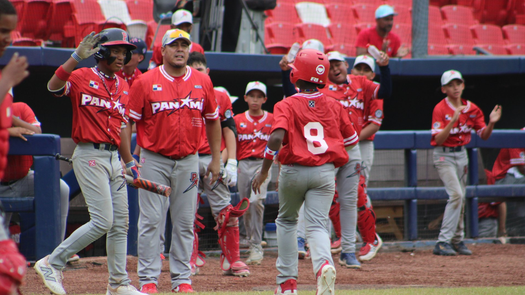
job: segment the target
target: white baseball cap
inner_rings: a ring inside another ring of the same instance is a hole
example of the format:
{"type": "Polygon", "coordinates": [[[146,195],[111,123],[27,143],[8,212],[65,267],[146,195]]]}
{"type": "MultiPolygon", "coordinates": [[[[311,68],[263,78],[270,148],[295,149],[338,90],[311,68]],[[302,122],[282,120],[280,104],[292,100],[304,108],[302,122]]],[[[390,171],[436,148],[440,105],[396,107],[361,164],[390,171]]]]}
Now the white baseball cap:
{"type": "Polygon", "coordinates": [[[227,94],[230,99],[231,103],[233,104],[238,98],[238,96],[231,96],[228,90],[225,88],[221,86],[217,86],[213,88],[226,94],[227,94]]]}
{"type": "Polygon", "coordinates": [[[344,55],[337,51],[332,51],[327,53],[327,57],[329,61],[335,60],[340,61],[346,61],[344,55]]]}
{"type": "Polygon", "coordinates": [[[368,65],[375,74],[375,62],[373,58],[367,55],[361,55],[356,57],[355,61],[353,66],[355,67],[357,65],[363,63],[368,65]]]}
{"type": "Polygon", "coordinates": [[[175,26],[179,25],[183,23],[188,23],[193,24],[193,22],[192,13],[189,11],[188,10],[180,9],[181,10],[177,10],[172,16],[172,25],[176,25],[175,26]]]}
{"type": "Polygon", "coordinates": [[[245,95],[247,95],[250,91],[254,90],[258,90],[262,92],[266,98],[266,92],[267,88],[265,84],[259,81],[253,81],[248,83],[246,88],[245,95]]]}
{"type": "Polygon", "coordinates": [[[324,46],[322,42],[316,39],[309,39],[305,41],[304,41],[302,45],[301,49],[314,49],[319,51],[323,53],[325,52],[324,50],[324,46]]]}
{"type": "Polygon", "coordinates": [[[377,19],[385,17],[392,15],[397,15],[394,10],[393,7],[385,4],[378,7],[375,12],[375,18],[377,19]]]}
{"type": "Polygon", "coordinates": [[[444,72],[441,78],[441,85],[444,86],[451,82],[452,80],[457,79],[462,80],[460,81],[464,82],[463,78],[460,72],[456,70],[449,70],[444,72]]]}

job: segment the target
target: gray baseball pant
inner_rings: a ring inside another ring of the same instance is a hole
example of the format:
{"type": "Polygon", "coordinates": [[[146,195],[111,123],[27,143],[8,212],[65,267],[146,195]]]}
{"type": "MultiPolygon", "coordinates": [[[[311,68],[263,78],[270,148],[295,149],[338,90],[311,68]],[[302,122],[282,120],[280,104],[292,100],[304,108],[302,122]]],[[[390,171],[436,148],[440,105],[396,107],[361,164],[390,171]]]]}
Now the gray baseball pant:
{"type": "Polygon", "coordinates": [[[361,154],[363,168],[362,166],[362,174],[365,176],[366,180],[366,184],[368,187],[369,176],[370,178],[370,172],[373,164],[374,158],[374,142],[369,140],[364,140],[359,142],[359,146],[361,154]]]}
{"type": "Polygon", "coordinates": [[[344,166],[338,168],[336,172],[336,183],[339,196],[338,200],[340,204],[341,233],[342,235],[341,241],[342,249],[342,253],[355,253],[356,249],[355,243],[357,222],[357,192],[361,168],[361,157],[359,145],[357,145],[349,151],[348,150],[349,160],[344,166]]]}
{"type": "Polygon", "coordinates": [[[438,242],[443,242],[456,244],[462,241],[464,237],[464,210],[466,198],[466,187],[468,171],[468,156],[465,148],[458,152],[452,152],[444,151],[442,147],[435,147],[433,153],[433,158],[434,164],[443,183],[449,198],[446,205],[440,233],[438,238],[438,242]]]}
{"type": "Polygon", "coordinates": [[[63,269],[69,258],[107,233],[106,245],[108,269],[109,273],[109,284],[113,287],[131,284],[126,271],[127,235],[129,218],[128,213],[128,199],[126,183],[123,174],[121,163],[117,151],[110,151],[94,149],[93,143],[78,143],[72,157],[75,174],[87,205],[91,220],[76,230],[53,251],[48,260],[51,265],[58,269],[63,269]]]}
{"type": "Polygon", "coordinates": [[[172,289],[183,283],[191,284],[190,276],[191,272],[189,262],[193,247],[193,227],[197,197],[198,181],[198,156],[193,154],[178,160],[172,160],[166,157],[142,148],[141,157],[142,166],[140,169],[141,177],[162,184],[171,186],[172,192],[169,198],[144,190],[139,190],[139,201],[140,211],[138,225],[138,275],[141,286],[150,283],[158,284],[158,279],[161,272],[162,263],[158,251],[153,249],[160,249],[160,233],[164,229],[161,225],[167,204],[169,201],[170,215],[172,222],[172,237],[169,257],[172,289]]]}
{"type": "Polygon", "coordinates": [[[231,199],[231,194],[227,185],[221,181],[210,185],[210,179],[205,177],[206,170],[212,159],[211,155],[199,155],[199,172],[200,180],[199,185],[208,199],[212,213],[214,217],[218,216],[221,210],[230,205],[231,199]]]}
{"type": "Polygon", "coordinates": [[[325,227],[328,217],[335,190],[335,170],[332,162],[321,166],[309,167],[298,165],[282,165],[279,182],[279,212],[276,220],[277,230],[278,256],[276,266],[279,273],[276,280],[278,285],[289,279],[297,279],[298,275],[297,236],[297,223],[299,210],[304,201],[305,205],[306,235],[309,241],[314,275],[327,260],[333,266],[332,256],[330,250],[330,241],[329,234],[325,227]]]}

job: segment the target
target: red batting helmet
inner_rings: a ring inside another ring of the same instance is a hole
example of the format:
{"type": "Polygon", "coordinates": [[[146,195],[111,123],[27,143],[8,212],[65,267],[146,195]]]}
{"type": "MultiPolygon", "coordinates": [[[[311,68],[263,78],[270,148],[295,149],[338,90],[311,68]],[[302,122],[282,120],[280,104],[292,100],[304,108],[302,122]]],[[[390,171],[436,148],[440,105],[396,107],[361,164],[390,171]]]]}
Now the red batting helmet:
{"type": "Polygon", "coordinates": [[[303,80],[307,82],[318,84],[326,84],[328,81],[328,75],[330,64],[325,54],[317,50],[313,49],[302,49],[297,55],[294,61],[290,66],[292,69],[290,76],[291,81],[294,85],[298,80],[303,80]]]}

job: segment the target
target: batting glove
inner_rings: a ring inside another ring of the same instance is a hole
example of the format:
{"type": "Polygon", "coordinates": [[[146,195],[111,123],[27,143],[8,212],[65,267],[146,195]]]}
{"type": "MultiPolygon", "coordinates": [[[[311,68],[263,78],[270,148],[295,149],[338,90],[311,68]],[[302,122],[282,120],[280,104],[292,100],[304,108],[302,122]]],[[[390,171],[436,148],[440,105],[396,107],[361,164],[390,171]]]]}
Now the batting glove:
{"type": "Polygon", "coordinates": [[[237,184],[237,160],[233,159],[228,159],[227,163],[225,167],[226,170],[228,175],[226,180],[226,184],[233,187],[234,186],[237,184]]]}
{"type": "Polygon", "coordinates": [[[139,173],[138,168],[135,164],[135,161],[131,161],[127,163],[126,164],[126,173],[131,176],[133,176],[133,178],[134,180],[140,177],[140,171],[139,173]]]}
{"type": "Polygon", "coordinates": [[[100,41],[100,37],[99,34],[95,35],[95,32],[92,32],[86,36],[76,49],[74,53],[73,54],[73,58],[77,59],[78,62],[77,56],[80,60],[81,60],[85,59],[91,56],[97,52],[98,52],[100,48],[98,47],[94,48],[94,46],[100,41]]]}

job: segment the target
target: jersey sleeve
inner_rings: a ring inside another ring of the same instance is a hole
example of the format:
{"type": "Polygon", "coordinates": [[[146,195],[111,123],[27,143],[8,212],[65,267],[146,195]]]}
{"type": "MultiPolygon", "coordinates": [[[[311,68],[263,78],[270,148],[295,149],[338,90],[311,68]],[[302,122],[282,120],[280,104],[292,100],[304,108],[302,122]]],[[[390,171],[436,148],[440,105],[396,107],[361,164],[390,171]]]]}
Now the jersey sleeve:
{"type": "Polygon", "coordinates": [[[203,108],[202,114],[205,119],[212,120],[218,120],[219,118],[219,114],[216,97],[215,98],[215,93],[213,88],[213,84],[208,76],[206,76],[206,79],[203,84],[205,84],[204,87],[206,95],[206,97],[204,101],[205,104],[203,108]]]}
{"type": "Polygon", "coordinates": [[[369,43],[368,38],[367,30],[365,29],[366,30],[361,30],[358,35],[356,39],[355,47],[361,47],[366,48],[366,45],[369,43]]]}
{"type": "Polygon", "coordinates": [[[233,118],[233,113],[232,104],[230,98],[225,93],[221,92],[219,92],[222,97],[221,96],[220,107],[220,121],[224,121],[230,118],[233,118]]]}
{"type": "Polygon", "coordinates": [[[290,113],[289,115],[288,105],[285,104],[285,101],[281,101],[274,105],[273,121],[272,128],[270,133],[274,132],[277,129],[283,129],[287,131],[288,131],[289,127],[289,118],[291,118],[290,113]]]}
{"type": "Polygon", "coordinates": [[[519,165],[517,166],[525,165],[525,153],[524,149],[520,148],[510,148],[509,150],[509,154],[510,164],[514,166],[519,165]]]}
{"type": "Polygon", "coordinates": [[[343,108],[341,104],[335,101],[334,106],[337,106],[339,109],[338,115],[340,120],[339,125],[340,123],[340,130],[343,137],[344,146],[350,146],[355,145],[358,143],[359,139],[358,135],[351,122],[350,121],[349,116],[345,115],[344,113],[345,113],[343,108]]]}
{"type": "Polygon", "coordinates": [[[144,84],[143,79],[139,79],[133,83],[129,91],[130,95],[129,96],[128,108],[130,118],[135,121],[140,121],[142,118],[145,102],[144,84]]]}
{"type": "Polygon", "coordinates": [[[379,126],[383,125],[382,124],[382,121],[384,117],[383,108],[383,100],[381,99],[375,99],[370,102],[370,106],[368,110],[368,114],[367,120],[369,124],[375,124],[379,126]]]}
{"type": "Polygon", "coordinates": [[[380,86],[380,84],[369,80],[365,77],[363,76],[360,77],[364,78],[362,80],[363,90],[366,98],[372,100],[377,98],[377,94],[380,86]]]}
{"type": "Polygon", "coordinates": [[[442,113],[438,107],[440,105],[438,105],[434,108],[433,112],[432,121],[432,127],[431,131],[432,137],[433,138],[439,133],[442,131],[445,126],[444,118],[442,114],[442,113]]]}
{"type": "Polygon", "coordinates": [[[80,73],[81,69],[73,71],[61,92],[60,91],[52,93],[57,97],[61,97],[64,96],[73,97],[76,89],[78,88],[81,82],[81,78],[82,76],[80,73]]]}
{"type": "Polygon", "coordinates": [[[483,131],[486,127],[484,115],[482,111],[477,106],[475,111],[475,113],[474,111],[475,116],[473,119],[474,123],[473,128],[480,137],[483,131]]]}
{"type": "Polygon", "coordinates": [[[41,126],[41,124],[36,117],[36,116],[31,108],[25,103],[20,103],[20,111],[19,116],[22,121],[29,123],[35,126],[41,126]]]}

